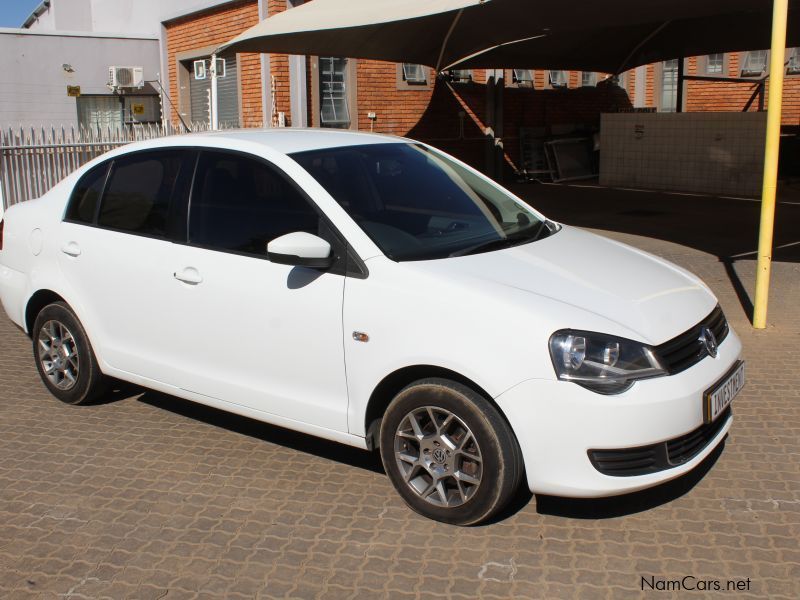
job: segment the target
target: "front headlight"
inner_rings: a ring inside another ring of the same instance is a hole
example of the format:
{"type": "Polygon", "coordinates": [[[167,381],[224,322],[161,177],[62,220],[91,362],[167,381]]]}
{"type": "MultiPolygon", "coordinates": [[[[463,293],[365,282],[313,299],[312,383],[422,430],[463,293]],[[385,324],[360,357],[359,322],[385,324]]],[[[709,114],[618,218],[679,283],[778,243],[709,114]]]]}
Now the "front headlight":
{"type": "Polygon", "coordinates": [[[550,353],[557,376],[561,380],[571,381],[598,393],[609,394],[618,394],[630,388],[636,380],[666,375],[667,371],[661,364],[650,346],[628,339],[593,332],[562,330],[553,334],[550,339],[550,353]]]}

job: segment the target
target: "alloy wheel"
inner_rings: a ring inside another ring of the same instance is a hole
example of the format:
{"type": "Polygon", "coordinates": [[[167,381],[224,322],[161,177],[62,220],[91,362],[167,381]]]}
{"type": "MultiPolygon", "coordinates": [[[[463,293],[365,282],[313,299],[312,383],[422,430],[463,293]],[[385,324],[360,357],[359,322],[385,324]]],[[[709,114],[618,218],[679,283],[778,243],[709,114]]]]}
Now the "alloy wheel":
{"type": "Polygon", "coordinates": [[[483,466],[483,460],[477,440],[467,425],[455,414],[445,409],[431,406],[425,406],[413,410],[404,417],[395,433],[394,448],[396,461],[406,483],[419,497],[436,506],[450,508],[462,505],[472,498],[481,483],[483,466]]]}
{"type": "Polygon", "coordinates": [[[78,347],[72,334],[64,324],[55,320],[49,320],[44,323],[38,332],[38,355],[43,371],[50,382],[60,390],[69,390],[76,385],[79,374],[79,365],[78,347]]]}

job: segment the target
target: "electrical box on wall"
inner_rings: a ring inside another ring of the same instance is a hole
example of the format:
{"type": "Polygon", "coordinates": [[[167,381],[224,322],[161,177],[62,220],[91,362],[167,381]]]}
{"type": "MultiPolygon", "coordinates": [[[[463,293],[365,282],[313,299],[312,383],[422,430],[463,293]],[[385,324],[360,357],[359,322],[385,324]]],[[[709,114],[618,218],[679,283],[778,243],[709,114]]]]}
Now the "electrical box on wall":
{"type": "Polygon", "coordinates": [[[160,104],[158,96],[123,96],[125,120],[126,123],[147,123],[160,121],[161,117],[160,104]]]}

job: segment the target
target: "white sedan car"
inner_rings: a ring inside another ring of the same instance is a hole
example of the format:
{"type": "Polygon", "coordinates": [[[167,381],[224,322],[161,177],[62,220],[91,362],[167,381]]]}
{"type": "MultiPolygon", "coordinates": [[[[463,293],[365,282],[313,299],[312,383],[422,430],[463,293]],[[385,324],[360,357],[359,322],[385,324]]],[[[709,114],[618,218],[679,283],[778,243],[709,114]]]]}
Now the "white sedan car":
{"type": "Polygon", "coordinates": [[[111,377],[288,428],[370,450],[379,449],[386,472],[403,500],[418,513],[449,523],[472,524],[487,519],[505,505],[523,479],[534,493],[595,498],[639,490],[677,477],[696,467],[725,437],[732,423],[730,403],[745,381],[740,344],[708,287],[687,271],[641,251],[550,220],[467,165],[425,144],[398,138],[339,131],[283,130],[188,135],[132,144],[91,161],[39,199],[11,206],[0,225],[0,298],[9,317],[31,337],[35,362],[46,386],[59,400],[76,405],[92,401],[111,377]]]}

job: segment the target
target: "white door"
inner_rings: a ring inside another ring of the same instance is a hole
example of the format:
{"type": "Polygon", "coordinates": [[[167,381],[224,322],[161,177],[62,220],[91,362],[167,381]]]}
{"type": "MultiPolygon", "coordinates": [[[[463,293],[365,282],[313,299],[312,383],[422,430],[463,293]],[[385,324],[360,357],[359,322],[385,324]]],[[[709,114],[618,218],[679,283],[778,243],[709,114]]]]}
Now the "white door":
{"type": "Polygon", "coordinates": [[[180,330],[174,333],[180,348],[177,367],[183,389],[275,415],[339,431],[347,432],[347,393],[343,352],[342,311],[345,276],[337,273],[270,263],[266,258],[266,243],[285,233],[304,230],[317,235],[324,226],[317,211],[300,191],[272,166],[252,156],[204,150],[197,167],[189,220],[189,245],[178,248],[173,270],[185,280],[177,282],[171,303],[181,311],[180,330]]]}
{"type": "Polygon", "coordinates": [[[174,290],[175,280],[168,266],[176,245],[171,240],[185,237],[185,215],[178,214],[185,205],[197,152],[185,150],[162,150],[133,153],[99,166],[86,174],[77,184],[57,240],[60,266],[72,288],[98,353],[112,367],[129,373],[169,383],[173,349],[168,338],[171,325],[178,316],[165,300],[174,290]]]}

